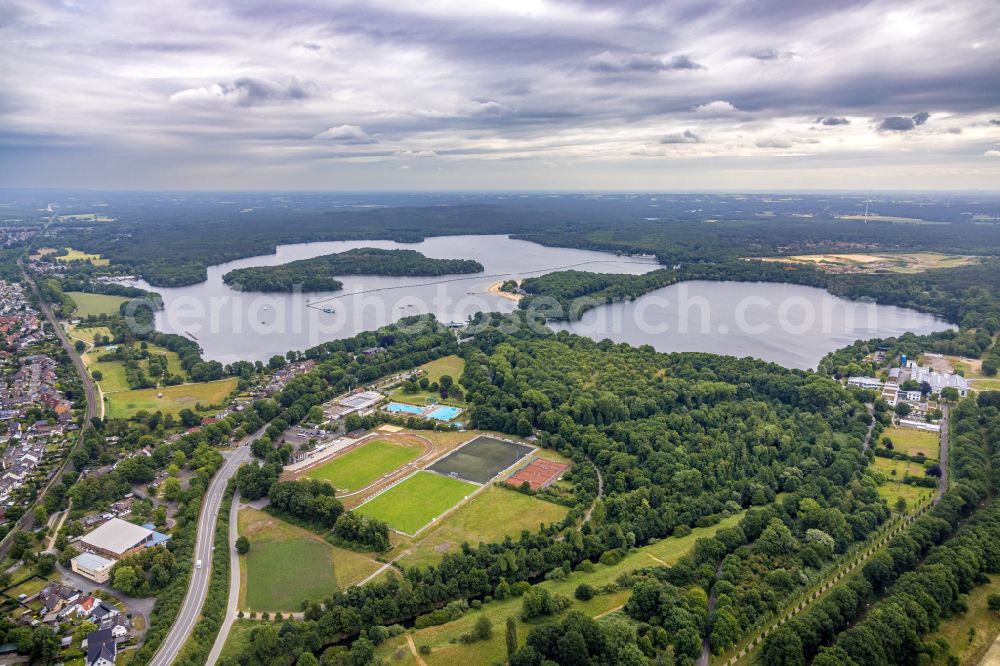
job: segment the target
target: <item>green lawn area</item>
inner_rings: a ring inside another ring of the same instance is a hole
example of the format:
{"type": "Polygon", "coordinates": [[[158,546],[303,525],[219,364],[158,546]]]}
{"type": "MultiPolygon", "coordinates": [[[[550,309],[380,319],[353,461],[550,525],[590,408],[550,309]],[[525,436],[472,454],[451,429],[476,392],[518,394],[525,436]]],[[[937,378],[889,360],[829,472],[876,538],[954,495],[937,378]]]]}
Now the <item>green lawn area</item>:
{"type": "Polygon", "coordinates": [[[902,460],[897,460],[876,456],[873,463],[874,467],[885,475],[888,480],[901,480],[907,475],[924,476],[924,466],[919,463],[902,460]]]}
{"type": "Polygon", "coordinates": [[[207,406],[221,404],[237,386],[238,379],[234,377],[212,382],[185,384],[155,389],[147,389],[114,393],[106,396],[109,403],[108,414],[109,418],[127,418],[142,410],[153,412],[158,410],[164,413],[176,414],[185,408],[194,409],[197,403],[207,406]]]}
{"type": "Polygon", "coordinates": [[[942,637],[951,645],[950,654],[959,658],[961,664],[977,664],[1000,632],[1000,614],[989,610],[987,606],[987,599],[990,594],[1000,593],[1000,575],[988,575],[991,582],[973,589],[968,595],[967,612],[942,621],[937,631],[926,637],[925,642],[930,643],[942,637]],[[970,629],[976,629],[970,643],[970,629]]]}
{"type": "Polygon", "coordinates": [[[250,635],[251,629],[261,623],[247,619],[237,619],[233,624],[223,649],[220,655],[219,663],[227,663],[238,655],[249,645],[250,635]]]}
{"type": "Polygon", "coordinates": [[[82,357],[85,364],[90,372],[99,371],[102,376],[98,383],[105,394],[130,390],[127,382],[123,361],[99,361],[100,356],[110,353],[103,346],[86,353],[82,357]]]}
{"type": "Polygon", "coordinates": [[[5,592],[6,595],[15,599],[21,594],[25,594],[30,597],[43,589],[48,584],[48,580],[38,577],[34,577],[5,592]]]}
{"type": "Polygon", "coordinates": [[[265,611],[299,611],[303,600],[318,601],[328,596],[336,589],[343,589],[359,582],[379,568],[380,564],[360,554],[334,547],[316,534],[283,521],[264,512],[253,509],[242,509],[238,521],[239,532],[250,540],[251,548],[248,554],[241,557],[241,608],[265,611]]]}
{"type": "Polygon", "coordinates": [[[419,457],[423,450],[419,444],[390,442],[383,440],[374,440],[336,457],[329,462],[308,471],[305,476],[309,478],[328,481],[339,491],[350,492],[364,488],[387,473],[400,467],[419,457]]]}
{"type": "Polygon", "coordinates": [[[79,327],[70,325],[66,327],[67,335],[74,340],[81,340],[89,345],[93,344],[95,334],[111,337],[111,332],[109,328],[105,326],[83,327],[79,327]]]}
{"type": "Polygon", "coordinates": [[[408,534],[414,534],[438,515],[449,509],[478,488],[475,484],[425,471],[420,471],[354,510],[364,515],[381,520],[389,524],[393,528],[408,534]]]}
{"type": "Polygon", "coordinates": [[[893,481],[887,481],[877,488],[879,495],[885,499],[890,509],[895,510],[895,504],[900,497],[906,500],[908,509],[916,506],[920,501],[929,497],[934,493],[933,489],[920,487],[893,481]]]}
{"type": "MultiPolygon", "coordinates": [[[[515,617],[519,642],[522,646],[532,628],[562,618],[566,612],[554,617],[525,623],[519,619],[522,602],[521,597],[487,603],[479,610],[471,610],[454,622],[414,631],[409,634],[417,646],[426,645],[431,646],[431,653],[422,657],[429,666],[467,666],[471,664],[498,664],[506,661],[504,627],[507,617],[515,617]],[[468,645],[458,642],[459,635],[469,632],[481,615],[485,615],[493,623],[493,637],[488,640],[468,645]]],[[[573,592],[580,583],[586,582],[596,588],[615,581],[622,574],[642,568],[675,564],[694,544],[697,539],[712,536],[718,529],[734,526],[744,516],[743,511],[711,527],[694,529],[688,536],[681,538],[668,538],[632,552],[616,565],[596,565],[591,573],[574,572],[564,581],[544,581],[535,586],[556,593],[564,594],[572,600],[571,610],[577,610],[592,617],[604,614],[624,604],[631,595],[631,590],[624,590],[611,594],[601,594],[586,602],[581,602],[573,598],[573,592]]],[[[376,649],[376,655],[393,664],[413,664],[414,660],[408,649],[405,634],[385,642],[376,649]]]]}
{"type": "Polygon", "coordinates": [[[91,315],[110,314],[118,314],[120,305],[129,299],[124,297],[111,295],[87,293],[83,292],[66,292],[66,295],[70,297],[77,305],[76,316],[83,318],[91,315]]]}
{"type": "MultiPolygon", "coordinates": [[[[472,544],[498,542],[508,535],[517,539],[522,530],[537,531],[540,523],[548,524],[562,520],[568,511],[567,507],[542,500],[499,486],[490,486],[420,536],[419,543],[401,562],[404,566],[423,566],[437,564],[445,553],[459,551],[463,541],[472,544]]],[[[405,550],[408,546],[404,545],[399,547],[405,550]]]]}
{"type": "MultiPolygon", "coordinates": [[[[432,383],[438,382],[441,376],[445,374],[450,375],[458,386],[464,391],[464,387],[460,386],[459,381],[464,370],[465,360],[455,355],[449,355],[421,365],[418,369],[425,371],[427,379],[432,383]]],[[[407,394],[398,389],[392,392],[391,397],[398,402],[423,406],[429,398],[433,398],[443,403],[465,406],[466,402],[449,399],[442,400],[438,392],[422,391],[407,394]]]]}
{"type": "MultiPolygon", "coordinates": [[[[940,438],[938,433],[909,428],[895,426],[885,430],[882,436],[891,439],[893,446],[893,450],[910,455],[916,455],[921,452],[928,458],[937,460],[939,453],[940,438]]],[[[879,445],[884,446],[880,439],[879,445]]]]}

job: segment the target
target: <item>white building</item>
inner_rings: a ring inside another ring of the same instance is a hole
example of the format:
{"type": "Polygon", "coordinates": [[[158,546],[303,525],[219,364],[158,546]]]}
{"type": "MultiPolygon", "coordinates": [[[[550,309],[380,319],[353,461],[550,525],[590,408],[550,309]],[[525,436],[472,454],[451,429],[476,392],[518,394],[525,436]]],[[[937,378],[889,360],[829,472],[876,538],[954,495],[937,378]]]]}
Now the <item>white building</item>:
{"type": "Polygon", "coordinates": [[[875,377],[852,376],[848,378],[847,383],[849,386],[853,386],[865,389],[878,390],[883,387],[883,383],[875,377]]]}
{"type": "Polygon", "coordinates": [[[71,561],[71,570],[99,584],[107,582],[110,576],[111,570],[115,563],[114,561],[92,553],[84,553],[74,557],[71,561]]]}

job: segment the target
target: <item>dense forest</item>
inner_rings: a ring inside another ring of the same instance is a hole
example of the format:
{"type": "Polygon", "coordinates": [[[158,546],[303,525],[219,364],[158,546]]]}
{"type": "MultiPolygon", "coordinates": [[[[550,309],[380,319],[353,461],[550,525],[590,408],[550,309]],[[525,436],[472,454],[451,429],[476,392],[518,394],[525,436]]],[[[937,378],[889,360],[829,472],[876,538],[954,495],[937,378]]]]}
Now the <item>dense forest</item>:
{"type": "Polygon", "coordinates": [[[413,250],[392,250],[372,248],[357,248],[351,250],[295,261],[280,265],[243,268],[230,271],[222,277],[225,283],[244,291],[277,292],[290,292],[297,288],[302,291],[335,291],[341,289],[342,284],[332,276],[341,275],[430,276],[483,272],[483,266],[476,261],[453,259],[433,259],[413,250]]]}
{"type": "MultiPolygon", "coordinates": [[[[331,240],[392,240],[415,243],[429,236],[461,234],[508,234],[547,245],[636,254],[654,254],[666,265],[706,261],[723,262],[750,256],[839,251],[936,251],[959,254],[1000,255],[1000,225],[975,223],[974,216],[994,217],[997,202],[989,197],[954,199],[946,197],[878,202],[881,213],[947,224],[898,223],[844,218],[864,208],[863,198],[847,196],[802,196],[781,198],[763,196],[679,195],[668,197],[555,197],[427,196],[385,195],[374,209],[371,201],[357,201],[357,209],[324,195],[195,195],[164,197],[151,201],[148,195],[102,196],[102,210],[115,220],[93,225],[63,217],[50,227],[51,243],[100,254],[158,286],[180,286],[205,280],[207,265],[273,252],[278,244],[331,240]]],[[[74,200],[68,209],[87,213],[86,204],[74,200]]]]}
{"type": "MultiPolygon", "coordinates": [[[[335,593],[306,621],[285,624],[280,642],[259,652],[252,640],[242,663],[268,663],[281,653],[288,664],[304,646],[331,644],[374,628],[434,613],[437,608],[457,600],[504,594],[509,587],[534,579],[557,567],[623,555],[632,547],[719,521],[722,517],[756,506],[741,524],[739,534],[720,533],[718,544],[705,548],[689,566],[678,567],[678,586],[695,585],[724,553],[756,539],[775,545],[742,566],[788,568],[788,575],[756,579],[733,573],[747,589],[734,585],[731,632],[714,638],[721,646],[734,639],[743,618],[777,604],[828,564],[831,557],[877,528],[889,515],[870,481],[864,480],[863,440],[871,419],[862,403],[832,380],[766,363],[700,354],[660,354],[650,349],[598,343],[565,334],[539,336],[519,314],[484,316],[482,331],[461,352],[467,361],[463,382],[473,425],[513,433],[542,432],[541,443],[572,458],[577,504],[564,522],[535,534],[446,554],[438,567],[406,569],[386,581],[335,593]],[[588,524],[572,527],[597,496],[596,467],[603,479],[605,496],[588,524]],[[775,503],[780,493],[792,498],[775,503]]],[[[688,655],[700,645],[705,619],[686,614],[681,626],[688,629],[656,645],[688,655]]]]}

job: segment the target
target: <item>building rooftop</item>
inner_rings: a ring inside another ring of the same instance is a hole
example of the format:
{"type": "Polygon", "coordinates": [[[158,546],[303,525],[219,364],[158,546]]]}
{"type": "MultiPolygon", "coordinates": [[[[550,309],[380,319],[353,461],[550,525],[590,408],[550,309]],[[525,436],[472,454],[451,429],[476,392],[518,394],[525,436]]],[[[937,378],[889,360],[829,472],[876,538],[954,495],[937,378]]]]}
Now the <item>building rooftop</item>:
{"type": "Polygon", "coordinates": [[[141,526],[133,524],[118,518],[113,518],[81,538],[81,542],[87,545],[113,553],[122,554],[138,545],[151,536],[151,531],[141,526]]]}
{"type": "Polygon", "coordinates": [[[90,553],[83,553],[74,558],[79,565],[91,570],[100,570],[115,565],[114,561],[108,559],[98,555],[90,553]]]}

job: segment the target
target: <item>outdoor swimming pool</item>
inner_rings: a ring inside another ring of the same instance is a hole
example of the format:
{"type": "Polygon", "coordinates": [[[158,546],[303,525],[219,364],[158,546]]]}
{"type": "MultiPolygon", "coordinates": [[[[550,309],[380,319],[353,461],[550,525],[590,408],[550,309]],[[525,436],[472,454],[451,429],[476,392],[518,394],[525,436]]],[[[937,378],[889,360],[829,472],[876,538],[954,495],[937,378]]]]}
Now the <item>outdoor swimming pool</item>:
{"type": "Polygon", "coordinates": [[[416,406],[394,402],[390,402],[385,406],[384,410],[394,413],[402,413],[419,415],[423,415],[424,409],[416,406]]]}
{"type": "Polygon", "coordinates": [[[430,418],[442,421],[449,421],[455,418],[462,411],[459,408],[450,406],[440,406],[426,415],[430,418]]]}

